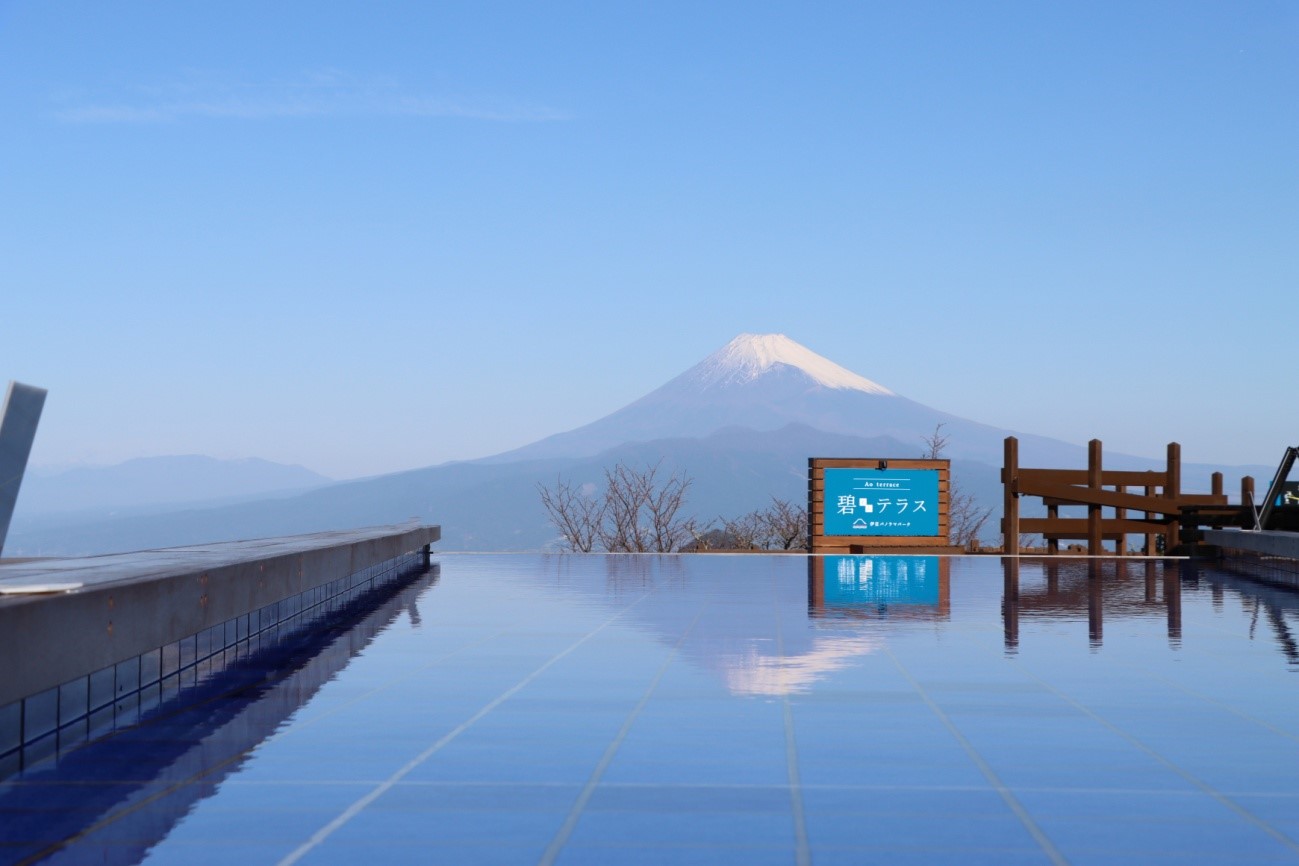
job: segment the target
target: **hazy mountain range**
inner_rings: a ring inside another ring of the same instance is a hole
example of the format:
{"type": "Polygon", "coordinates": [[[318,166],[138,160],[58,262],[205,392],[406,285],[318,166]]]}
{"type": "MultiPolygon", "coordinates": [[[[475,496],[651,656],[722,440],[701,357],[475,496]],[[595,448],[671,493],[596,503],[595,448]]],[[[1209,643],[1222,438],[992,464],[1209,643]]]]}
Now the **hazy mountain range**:
{"type": "Polygon", "coordinates": [[[56,471],[35,469],[28,472],[21,488],[22,508],[33,515],[71,511],[110,512],[156,510],[160,507],[293,493],[330,484],[334,480],[301,466],[280,464],[256,458],[224,460],[198,455],[177,455],[135,459],[111,466],[79,466],[56,471]]]}
{"type": "MultiPolygon", "coordinates": [[[[600,420],[500,455],[335,484],[302,468],[257,461],[211,461],[207,458],[160,458],[25,482],[5,553],[16,556],[108,552],[398,522],[414,518],[443,525],[443,549],[498,550],[542,549],[557,539],[537,496],[537,486],[562,477],[576,484],[600,485],[604,468],[622,459],[641,466],[662,461],[663,471],[685,471],[693,480],[688,509],[701,517],[731,516],[765,505],[772,496],[803,501],[808,457],[914,457],[924,449],[921,439],[942,423],[958,484],[998,510],[1003,439],[1012,433],[1020,437],[1021,465],[1084,467],[1085,447],[970,421],[917,403],[836,364],[781,335],[744,335],[651,393],[600,420]]],[[[1188,464],[1182,469],[1186,489],[1207,488],[1210,472],[1224,470],[1230,490],[1242,473],[1269,479],[1272,467],[1222,467],[1188,464]]],[[[1160,468],[1161,460],[1106,453],[1106,465],[1115,468],[1160,468]]]]}

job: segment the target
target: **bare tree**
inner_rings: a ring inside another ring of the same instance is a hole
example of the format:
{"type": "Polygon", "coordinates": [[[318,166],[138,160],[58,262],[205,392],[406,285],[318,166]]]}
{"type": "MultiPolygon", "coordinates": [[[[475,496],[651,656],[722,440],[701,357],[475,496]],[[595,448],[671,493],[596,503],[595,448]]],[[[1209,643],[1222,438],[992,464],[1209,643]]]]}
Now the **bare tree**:
{"type": "Polygon", "coordinates": [[[943,434],[942,430],[946,425],[944,421],[936,424],[932,434],[920,437],[925,449],[921,459],[937,460],[941,459],[950,440],[950,436],[943,434]]]}
{"type": "Polygon", "coordinates": [[[650,530],[650,542],[653,550],[659,552],[673,552],[693,536],[693,521],[681,520],[678,515],[685,501],[686,495],[692,481],[683,473],[673,473],[658,486],[654,482],[660,463],[647,470],[649,482],[644,507],[650,530]]]}
{"type": "Polygon", "coordinates": [[[976,545],[983,527],[991,517],[992,507],[982,507],[972,495],[964,492],[953,482],[951,486],[949,498],[949,543],[970,550],[976,545]]]}
{"type": "Polygon", "coordinates": [[[645,473],[634,470],[621,461],[613,467],[605,469],[605,519],[601,525],[600,539],[605,549],[615,552],[644,552],[648,550],[650,533],[642,519],[642,511],[652,490],[656,466],[645,473]]]}
{"type": "Polygon", "coordinates": [[[807,508],[772,496],[772,504],[762,513],[768,538],[767,547],[783,550],[806,549],[808,533],[808,519],[807,508]]]}
{"type": "Polygon", "coordinates": [[[605,486],[600,496],[586,496],[584,491],[559,478],[553,488],[537,485],[544,505],[551,521],[560,532],[569,550],[588,553],[597,547],[616,552],[673,552],[690,539],[702,536],[708,530],[692,519],[682,518],[681,513],[691,481],[684,473],[675,472],[660,481],[660,463],[638,470],[620,461],[604,470],[605,486]]]}
{"type": "MultiPolygon", "coordinates": [[[[973,495],[960,489],[956,476],[952,473],[949,480],[949,544],[969,549],[977,543],[981,531],[992,515],[993,508],[981,506],[973,495]]],[[[932,434],[920,437],[926,449],[922,455],[923,459],[942,459],[951,436],[943,433],[945,423],[941,422],[936,425],[932,434]]]]}
{"type": "Polygon", "coordinates": [[[592,552],[599,537],[600,531],[604,518],[605,499],[586,494],[582,487],[575,487],[558,477],[554,489],[537,484],[541,499],[551,521],[561,533],[568,550],[578,552],[592,552]]]}

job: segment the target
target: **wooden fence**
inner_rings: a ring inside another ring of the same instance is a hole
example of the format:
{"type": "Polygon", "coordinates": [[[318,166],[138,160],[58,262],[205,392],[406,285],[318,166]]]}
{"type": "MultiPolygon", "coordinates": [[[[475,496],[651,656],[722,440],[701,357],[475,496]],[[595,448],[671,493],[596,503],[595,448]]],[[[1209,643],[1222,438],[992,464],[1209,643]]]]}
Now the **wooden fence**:
{"type": "MultiPolygon", "coordinates": [[[[1002,477],[1004,494],[1003,551],[1018,553],[1021,533],[1043,535],[1049,554],[1058,554],[1060,541],[1086,540],[1088,555],[1103,555],[1105,541],[1114,541],[1116,555],[1124,555],[1128,535],[1142,536],[1144,555],[1156,555],[1159,537],[1164,538],[1163,549],[1170,552],[1179,545],[1182,520],[1198,521],[1198,513],[1234,514],[1223,492],[1223,474],[1213,473],[1211,494],[1182,494],[1180,444],[1168,444],[1166,469],[1162,471],[1132,471],[1104,470],[1102,463],[1102,443],[1094,438],[1088,446],[1088,468],[1084,470],[1021,468],[1018,463],[1018,439],[1007,436],[1002,477]],[[1020,518],[1019,499],[1024,496],[1041,496],[1047,511],[1046,518],[1020,518]],[[1061,507],[1086,507],[1086,517],[1060,517],[1061,507]]],[[[1247,483],[1252,487],[1252,478],[1242,481],[1242,491],[1247,483]]]]}

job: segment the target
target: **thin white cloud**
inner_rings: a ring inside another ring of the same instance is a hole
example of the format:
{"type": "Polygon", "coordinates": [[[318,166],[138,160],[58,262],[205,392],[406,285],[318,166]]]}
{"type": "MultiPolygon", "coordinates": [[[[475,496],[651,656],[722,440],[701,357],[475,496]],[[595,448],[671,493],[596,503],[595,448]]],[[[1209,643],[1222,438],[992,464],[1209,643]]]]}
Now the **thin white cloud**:
{"type": "Polygon", "coordinates": [[[571,119],[569,114],[547,107],[487,98],[454,98],[410,91],[391,77],[375,76],[363,77],[337,70],[317,70],[289,80],[249,83],[191,70],[173,81],[134,87],[130,99],[109,99],[93,96],[63,94],[52,117],[71,123],[162,123],[194,118],[268,119],[385,116],[440,117],[499,122],[550,122],[571,119]]]}

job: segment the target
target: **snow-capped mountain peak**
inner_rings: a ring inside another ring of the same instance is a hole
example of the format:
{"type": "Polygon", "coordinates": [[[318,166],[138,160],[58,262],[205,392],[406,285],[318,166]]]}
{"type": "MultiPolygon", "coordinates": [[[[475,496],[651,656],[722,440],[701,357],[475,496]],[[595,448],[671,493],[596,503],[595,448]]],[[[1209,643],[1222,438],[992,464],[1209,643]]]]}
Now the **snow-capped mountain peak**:
{"type": "Polygon", "coordinates": [[[893,392],[881,385],[863,377],[817,354],[782,334],[746,334],[738,336],[725,346],[707,358],[687,374],[696,384],[704,387],[729,384],[739,384],[756,379],[779,365],[795,368],[823,387],[834,389],[854,390],[877,395],[894,396],[893,392]]]}

